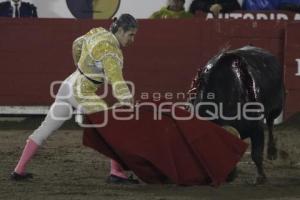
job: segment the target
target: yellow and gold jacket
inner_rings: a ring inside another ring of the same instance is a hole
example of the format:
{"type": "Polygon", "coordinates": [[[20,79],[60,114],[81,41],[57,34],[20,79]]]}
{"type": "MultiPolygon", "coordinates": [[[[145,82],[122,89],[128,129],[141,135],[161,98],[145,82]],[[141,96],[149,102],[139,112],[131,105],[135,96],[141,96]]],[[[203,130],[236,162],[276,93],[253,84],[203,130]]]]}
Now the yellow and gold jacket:
{"type": "Polygon", "coordinates": [[[94,28],[84,35],[78,38],[74,41],[72,50],[74,62],[77,66],[80,73],[76,79],[73,89],[74,96],[78,103],[81,104],[87,113],[95,112],[103,110],[107,108],[106,103],[95,93],[102,82],[107,82],[112,85],[114,95],[120,102],[133,98],[126,83],[124,80],[122,72],[123,64],[123,55],[118,41],[112,33],[103,28],[99,27],[100,28],[94,28]],[[99,82],[99,84],[95,84],[94,81],[99,82]]]}

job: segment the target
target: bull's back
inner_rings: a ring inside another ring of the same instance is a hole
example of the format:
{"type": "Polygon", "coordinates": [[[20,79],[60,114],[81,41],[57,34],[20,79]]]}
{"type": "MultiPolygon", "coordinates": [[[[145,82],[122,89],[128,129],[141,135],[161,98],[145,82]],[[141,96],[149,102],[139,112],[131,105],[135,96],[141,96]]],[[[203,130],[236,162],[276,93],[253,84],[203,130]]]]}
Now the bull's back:
{"type": "Polygon", "coordinates": [[[256,93],[257,97],[256,101],[261,102],[264,106],[266,113],[267,114],[276,110],[282,110],[284,99],[283,69],[282,65],[278,61],[275,56],[264,50],[259,48],[253,47],[243,47],[245,48],[237,49],[234,53],[238,55],[242,60],[249,74],[253,80],[253,88],[250,88],[256,93]]]}
{"type": "MultiPolygon", "coordinates": [[[[262,120],[258,118],[264,113],[251,113],[251,117],[257,117],[258,120],[248,120],[247,116],[243,115],[244,106],[248,103],[261,103],[265,111],[265,115],[270,113],[275,112],[275,115],[279,115],[283,104],[283,80],[282,75],[283,71],[281,66],[273,55],[261,49],[252,47],[237,49],[238,50],[229,51],[212,59],[205,67],[201,76],[202,82],[198,91],[201,92],[201,96],[198,100],[198,102],[214,102],[218,107],[219,115],[221,111],[223,115],[213,121],[216,123],[222,125],[231,125],[238,129],[242,137],[247,137],[251,134],[251,130],[261,124],[262,120]],[[242,115],[237,119],[230,120],[224,117],[242,115]],[[214,99],[208,99],[209,94],[207,93],[214,93],[214,99]]],[[[212,111],[212,106],[200,106],[199,113],[202,116],[206,116],[206,110],[212,111]]]]}

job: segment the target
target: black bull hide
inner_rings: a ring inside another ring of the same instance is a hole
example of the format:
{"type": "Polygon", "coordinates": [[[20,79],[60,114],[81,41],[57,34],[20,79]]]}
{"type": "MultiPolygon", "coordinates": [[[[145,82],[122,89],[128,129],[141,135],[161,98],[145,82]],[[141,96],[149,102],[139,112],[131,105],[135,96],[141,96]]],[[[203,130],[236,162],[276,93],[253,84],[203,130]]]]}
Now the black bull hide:
{"type": "Polygon", "coordinates": [[[258,175],[256,179],[257,183],[265,182],[266,178],[263,167],[264,133],[263,124],[263,120],[266,119],[269,135],[268,148],[267,150],[269,159],[276,159],[277,153],[275,142],[273,138],[273,127],[274,119],[279,116],[283,108],[284,100],[283,68],[272,54],[262,49],[254,47],[247,46],[242,48],[228,51],[224,51],[211,59],[204,68],[199,71],[193,83],[193,89],[190,91],[196,95],[189,99],[193,106],[192,108],[199,115],[220,125],[227,125],[235,127],[238,131],[242,139],[250,137],[251,141],[251,156],[257,168],[258,175]]]}

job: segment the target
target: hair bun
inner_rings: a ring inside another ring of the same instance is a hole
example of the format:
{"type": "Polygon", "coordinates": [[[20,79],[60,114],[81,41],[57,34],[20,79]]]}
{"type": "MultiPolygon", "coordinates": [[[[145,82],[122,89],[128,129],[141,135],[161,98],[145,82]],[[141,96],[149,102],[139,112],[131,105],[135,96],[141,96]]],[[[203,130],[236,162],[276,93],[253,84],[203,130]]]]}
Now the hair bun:
{"type": "Polygon", "coordinates": [[[125,13],[118,17],[119,18],[115,17],[113,18],[113,22],[110,27],[110,31],[113,33],[116,33],[120,27],[123,28],[123,29],[125,32],[132,28],[138,28],[138,24],[136,20],[132,15],[125,13]]]}

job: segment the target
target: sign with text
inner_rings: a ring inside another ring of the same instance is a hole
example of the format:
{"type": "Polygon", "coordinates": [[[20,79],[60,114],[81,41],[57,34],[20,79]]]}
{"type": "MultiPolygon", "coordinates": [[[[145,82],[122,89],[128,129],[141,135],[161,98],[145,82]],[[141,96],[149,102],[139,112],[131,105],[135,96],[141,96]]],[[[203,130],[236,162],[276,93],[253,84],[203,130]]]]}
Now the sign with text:
{"type": "Polygon", "coordinates": [[[295,75],[298,76],[300,76],[300,58],[296,59],[295,60],[297,64],[297,71],[295,75]]]}
{"type": "Polygon", "coordinates": [[[286,115],[287,117],[291,115],[296,112],[300,112],[300,44],[299,46],[300,41],[299,39],[300,31],[299,26],[300,28],[300,23],[294,22],[296,23],[291,23],[287,25],[286,33],[285,54],[284,58],[285,68],[285,84],[287,89],[286,108],[286,115]]]}
{"type": "MultiPolygon", "coordinates": [[[[278,20],[291,20],[300,21],[300,13],[286,12],[281,12],[283,11],[277,12],[271,12],[267,11],[259,12],[244,12],[240,11],[242,12],[225,13],[221,13],[217,16],[215,16],[211,13],[206,14],[206,18],[207,20],[212,19],[234,19],[253,20],[278,20]]],[[[200,12],[199,15],[201,15],[200,12]]]]}

